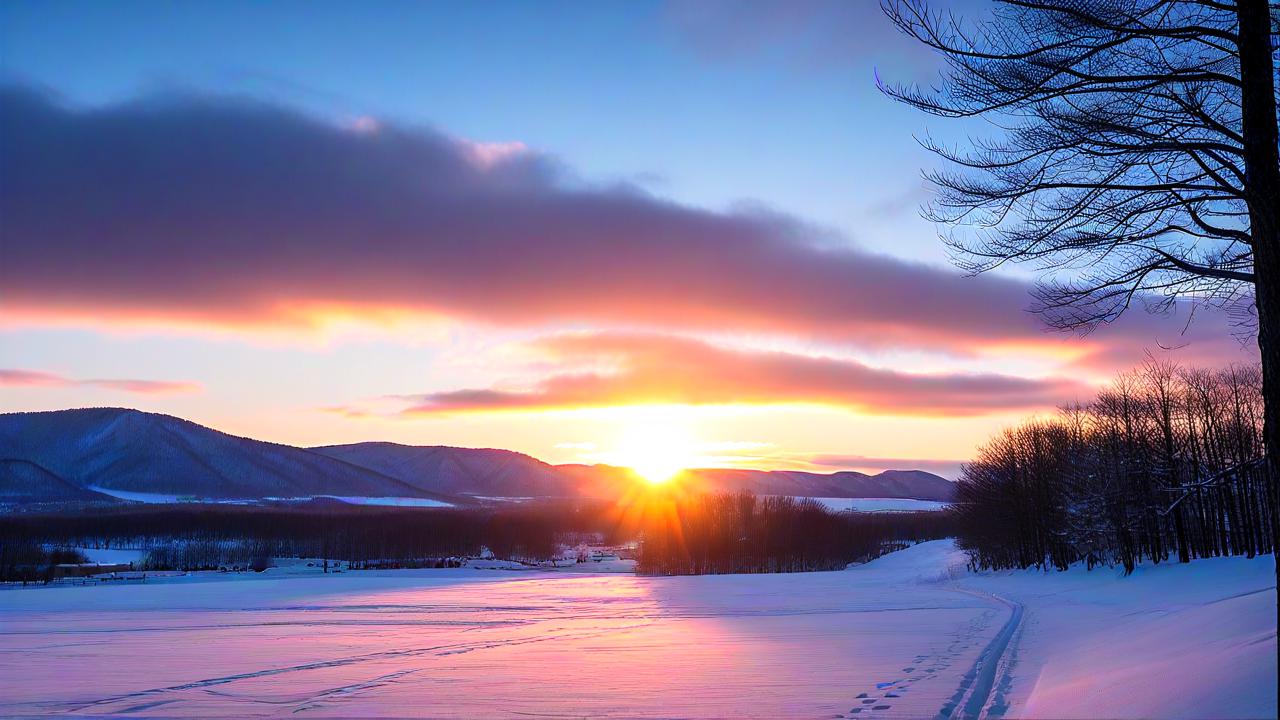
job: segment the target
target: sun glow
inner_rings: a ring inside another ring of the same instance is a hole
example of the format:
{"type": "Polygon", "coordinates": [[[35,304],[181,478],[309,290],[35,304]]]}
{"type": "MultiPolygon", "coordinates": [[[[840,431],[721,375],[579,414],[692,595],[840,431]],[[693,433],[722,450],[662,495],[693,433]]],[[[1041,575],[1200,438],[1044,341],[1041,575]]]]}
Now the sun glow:
{"type": "Polygon", "coordinates": [[[614,463],[630,468],[650,483],[657,484],[665,483],[693,465],[697,458],[697,450],[692,433],[686,424],[672,418],[648,418],[625,427],[618,440],[616,452],[611,454],[614,463]]]}

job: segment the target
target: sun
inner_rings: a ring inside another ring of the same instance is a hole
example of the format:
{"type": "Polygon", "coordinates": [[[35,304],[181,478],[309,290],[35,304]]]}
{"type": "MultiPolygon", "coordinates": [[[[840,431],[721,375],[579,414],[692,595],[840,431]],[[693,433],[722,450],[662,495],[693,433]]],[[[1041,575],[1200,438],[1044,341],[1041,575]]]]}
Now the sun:
{"type": "Polygon", "coordinates": [[[669,481],[682,471],[691,467],[696,460],[696,449],[693,437],[684,423],[668,420],[647,419],[628,425],[623,431],[618,440],[616,452],[611,454],[615,463],[630,468],[647,481],[654,484],[661,484],[669,481]]]}

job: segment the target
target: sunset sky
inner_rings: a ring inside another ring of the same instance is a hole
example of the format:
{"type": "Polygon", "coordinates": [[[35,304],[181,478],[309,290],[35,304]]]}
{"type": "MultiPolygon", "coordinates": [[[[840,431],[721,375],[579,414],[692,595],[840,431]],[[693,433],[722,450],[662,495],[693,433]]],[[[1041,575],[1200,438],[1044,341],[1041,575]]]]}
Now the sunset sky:
{"type": "MultiPolygon", "coordinates": [[[[120,405],[177,415],[230,432],[301,446],[370,440],[512,448],[552,462],[626,462],[645,452],[638,438],[676,438],[698,464],[822,470],[920,467],[950,476],[992,430],[1092,393],[1094,386],[1149,355],[1202,364],[1253,361],[1257,348],[1221,331],[1225,318],[1202,310],[1188,330],[1185,309],[1163,318],[1137,312],[1085,338],[1046,332],[1026,309],[1033,267],[968,279],[950,265],[937,228],[918,215],[929,195],[920,170],[938,165],[914,137],[959,141],[992,129],[926,118],[881,96],[875,80],[929,82],[938,69],[930,56],[898,35],[873,3],[583,3],[385,4],[376,15],[353,3],[78,3],[10,1],[0,7],[0,412],[120,405]]],[[[958,8],[980,18],[983,2],[971,0],[958,8]]]]}

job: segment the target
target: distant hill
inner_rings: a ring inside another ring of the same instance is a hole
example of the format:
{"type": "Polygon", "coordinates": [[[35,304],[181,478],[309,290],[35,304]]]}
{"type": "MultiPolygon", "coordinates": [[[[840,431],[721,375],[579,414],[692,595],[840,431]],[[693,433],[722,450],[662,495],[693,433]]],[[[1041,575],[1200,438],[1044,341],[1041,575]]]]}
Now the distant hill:
{"type": "Polygon", "coordinates": [[[115,498],[76,486],[37,464],[26,460],[3,458],[0,462],[0,504],[9,505],[58,502],[91,502],[112,503],[119,501],[115,498]]]}
{"type": "MultiPolygon", "coordinates": [[[[140,494],[178,498],[227,499],[293,498],[326,495],[354,498],[423,498],[454,504],[474,502],[466,498],[578,497],[616,498],[642,482],[629,469],[598,465],[550,465],[530,456],[508,450],[404,445],[380,441],[303,449],[229,435],[180,418],[120,408],[97,408],[0,415],[0,455],[34,466],[14,465],[13,493],[39,494],[45,487],[50,502],[89,499],[98,490],[127,497],[140,494]]],[[[740,469],[687,470],[679,480],[697,491],[751,491],[757,494],[842,498],[911,498],[950,502],[954,483],[922,470],[889,470],[873,476],[851,471],[828,474],[740,469]]]]}
{"type": "Polygon", "coordinates": [[[917,470],[885,470],[873,476],[854,471],[842,471],[829,474],[821,474],[797,471],[768,471],[733,469],[693,470],[694,475],[715,490],[749,490],[757,494],[842,498],[909,498],[942,501],[952,501],[955,487],[954,483],[934,474],[917,470]]]}
{"type": "Polygon", "coordinates": [[[0,455],[32,462],[79,488],[217,499],[312,496],[324,494],[377,497],[422,497],[446,501],[450,500],[366,468],[300,448],[233,436],[176,417],[118,408],[96,408],[0,415],[0,455]]]}
{"type": "MultiPolygon", "coordinates": [[[[954,496],[955,484],[935,474],[917,470],[887,470],[874,475],[851,471],[822,474],[799,471],[768,471],[748,469],[691,469],[680,474],[677,480],[697,490],[715,492],[749,491],[759,495],[781,495],[834,498],[904,498],[950,502],[954,496]]],[[[638,482],[629,469],[600,465],[562,465],[559,470],[575,479],[584,493],[598,495],[616,494],[617,488],[638,482]]]]}
{"type": "Polygon", "coordinates": [[[371,469],[404,482],[423,491],[446,494],[488,497],[564,497],[577,495],[575,484],[553,466],[521,453],[499,449],[474,449],[443,446],[414,446],[385,442],[367,442],[354,444],[316,447],[312,451],[371,469]]]}

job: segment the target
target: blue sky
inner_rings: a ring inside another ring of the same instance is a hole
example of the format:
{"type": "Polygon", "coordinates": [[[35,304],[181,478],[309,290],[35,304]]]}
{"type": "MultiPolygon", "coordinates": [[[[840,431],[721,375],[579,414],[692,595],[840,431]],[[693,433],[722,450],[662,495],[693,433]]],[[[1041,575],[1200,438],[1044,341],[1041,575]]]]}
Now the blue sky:
{"type": "Polygon", "coordinates": [[[563,159],[587,183],[631,182],[686,203],[720,209],[740,202],[759,203],[834,228],[869,249],[934,262],[945,261],[933,228],[913,216],[923,197],[919,170],[930,161],[911,136],[926,127],[925,118],[891,102],[875,89],[875,71],[897,81],[928,77],[928,60],[897,34],[872,4],[850,10],[839,3],[799,3],[793,20],[770,23],[776,8],[707,3],[705,11],[658,3],[381,3],[375,13],[356,3],[254,2],[20,2],[5,3],[3,65],[6,79],[45,86],[74,104],[104,104],[171,89],[260,96],[336,118],[374,115],[486,142],[518,141],[563,159]],[[760,38],[759,22],[777,30],[760,38]]]}
{"type": "MultiPolygon", "coordinates": [[[[898,35],[873,2],[379,2],[10,2],[0,4],[0,74],[15,144],[0,159],[15,205],[6,208],[5,313],[0,314],[0,412],[115,404],[175,414],[229,431],[299,445],[371,440],[508,447],[556,462],[628,462],[617,449],[650,425],[683,429],[690,463],[810,468],[954,467],[996,428],[1079,397],[1153,347],[1187,344],[1178,318],[1162,323],[1138,317],[1084,340],[1045,334],[1023,310],[1026,274],[965,280],[949,266],[936,229],[916,212],[927,196],[920,173],[939,162],[915,144],[916,133],[956,140],[985,126],[934,122],[881,96],[875,80],[928,81],[938,71],[931,56],[898,35]]],[[[1213,361],[1251,359],[1241,345],[1206,339],[1188,351],[1213,361]]],[[[965,0],[959,10],[978,14],[983,0],[965,0]]]]}

